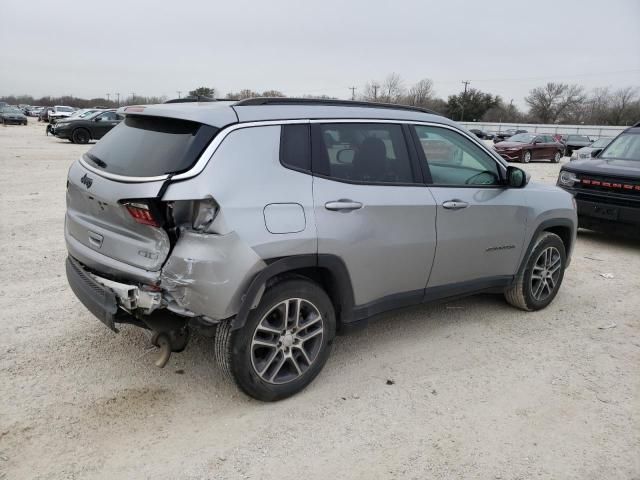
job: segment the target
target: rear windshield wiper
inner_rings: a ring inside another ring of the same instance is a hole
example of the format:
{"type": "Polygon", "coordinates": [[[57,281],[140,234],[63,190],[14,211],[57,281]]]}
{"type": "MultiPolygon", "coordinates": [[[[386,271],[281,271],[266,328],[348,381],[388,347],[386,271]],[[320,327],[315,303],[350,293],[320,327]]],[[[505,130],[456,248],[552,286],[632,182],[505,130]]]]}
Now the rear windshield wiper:
{"type": "Polygon", "coordinates": [[[84,156],[97,166],[101,168],[106,168],[107,164],[96,156],[89,153],[85,153],[84,156]]]}

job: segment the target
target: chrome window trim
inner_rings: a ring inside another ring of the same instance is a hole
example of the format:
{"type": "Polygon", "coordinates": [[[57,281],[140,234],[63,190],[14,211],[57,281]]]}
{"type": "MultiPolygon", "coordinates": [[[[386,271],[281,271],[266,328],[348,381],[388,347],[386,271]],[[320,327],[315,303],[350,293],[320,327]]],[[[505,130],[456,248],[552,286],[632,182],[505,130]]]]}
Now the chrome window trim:
{"type": "Polygon", "coordinates": [[[492,158],[505,170],[507,166],[502,158],[496,152],[480,142],[475,135],[471,135],[461,128],[438,122],[424,122],[413,120],[370,118],[323,118],[320,119],[265,120],[232,124],[221,129],[196,162],[189,170],[176,175],[164,175],[148,177],[134,177],[114,174],[100,170],[90,165],[81,157],[79,161],[83,167],[100,176],[117,181],[127,183],[141,183],[168,180],[185,180],[196,176],[202,172],[207,165],[218,148],[227,136],[234,131],[244,128],[290,124],[345,123],[367,123],[421,125],[445,128],[462,135],[473,142],[492,158]]]}

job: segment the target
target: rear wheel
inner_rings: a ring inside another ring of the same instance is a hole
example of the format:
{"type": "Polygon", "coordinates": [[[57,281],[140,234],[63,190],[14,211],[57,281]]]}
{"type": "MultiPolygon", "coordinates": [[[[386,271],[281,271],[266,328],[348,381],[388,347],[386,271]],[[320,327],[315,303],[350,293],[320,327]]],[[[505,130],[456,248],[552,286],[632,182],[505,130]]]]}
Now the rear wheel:
{"type": "Polygon", "coordinates": [[[559,151],[556,151],[553,158],[552,157],[552,162],[555,163],[559,163],[561,159],[562,155],[563,154],[559,151]]]}
{"type": "Polygon", "coordinates": [[[79,129],[74,130],[72,134],[72,139],[73,143],[81,144],[85,144],[89,142],[90,138],[90,134],[87,130],[82,128],[77,128],[79,129]]]}
{"type": "Polygon", "coordinates": [[[524,269],[517,277],[514,283],[505,293],[506,300],[512,305],[523,310],[531,311],[543,309],[554,299],[562,282],[566,263],[566,253],[564,244],[558,235],[548,232],[543,232],[537,237],[536,242],[527,259],[524,269]]]}
{"type": "Polygon", "coordinates": [[[290,279],[276,284],[266,291],[257,308],[251,312],[245,325],[237,330],[231,330],[230,321],[219,325],[215,342],[216,359],[224,374],[249,396],[264,401],[273,401],[286,398],[304,389],[319,373],[328,358],[336,327],[333,305],[325,292],[316,284],[305,279],[290,279]]]}
{"type": "Polygon", "coordinates": [[[531,152],[528,150],[527,150],[523,153],[522,158],[522,162],[525,163],[529,163],[531,159],[531,152]]]}

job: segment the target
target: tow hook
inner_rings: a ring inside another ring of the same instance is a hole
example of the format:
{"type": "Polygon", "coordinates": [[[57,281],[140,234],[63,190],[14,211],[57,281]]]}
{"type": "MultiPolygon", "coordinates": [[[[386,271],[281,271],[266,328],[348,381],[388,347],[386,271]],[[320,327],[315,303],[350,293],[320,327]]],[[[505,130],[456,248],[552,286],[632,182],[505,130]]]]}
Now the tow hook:
{"type": "Polygon", "coordinates": [[[172,352],[179,352],[183,351],[187,344],[189,337],[189,329],[185,325],[182,329],[163,332],[154,332],[150,342],[159,349],[159,354],[154,364],[159,368],[164,368],[170,359],[172,352]]]}

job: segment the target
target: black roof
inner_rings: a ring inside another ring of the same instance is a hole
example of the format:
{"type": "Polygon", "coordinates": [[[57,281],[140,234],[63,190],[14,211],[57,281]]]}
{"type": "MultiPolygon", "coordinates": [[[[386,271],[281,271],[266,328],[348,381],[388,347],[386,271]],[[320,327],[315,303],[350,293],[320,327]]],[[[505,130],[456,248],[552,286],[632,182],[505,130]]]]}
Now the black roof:
{"type": "Polygon", "coordinates": [[[272,105],[313,105],[336,106],[378,108],[386,108],[400,110],[406,110],[432,114],[441,115],[440,113],[427,109],[415,106],[407,105],[383,103],[332,99],[319,99],[301,98],[279,97],[256,97],[238,101],[234,106],[249,106],[272,105]]]}

